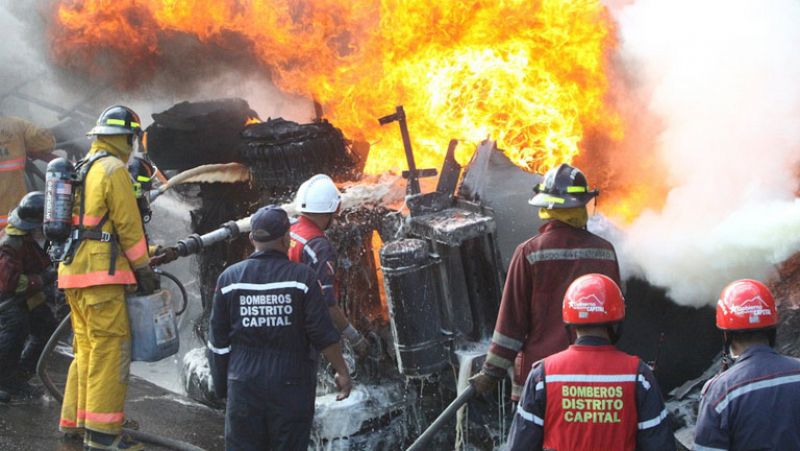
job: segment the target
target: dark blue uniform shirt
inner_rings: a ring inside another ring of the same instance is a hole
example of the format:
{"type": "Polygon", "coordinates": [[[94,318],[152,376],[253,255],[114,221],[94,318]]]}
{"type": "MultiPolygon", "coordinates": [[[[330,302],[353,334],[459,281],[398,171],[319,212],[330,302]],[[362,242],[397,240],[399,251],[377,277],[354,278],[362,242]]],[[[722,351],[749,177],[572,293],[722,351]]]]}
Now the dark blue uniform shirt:
{"type": "MultiPolygon", "coordinates": [[[[670,451],[676,448],[659,388],[650,368],[645,363],[640,362],[638,372],[636,398],[638,420],[636,438],[637,450],[670,451]]],[[[514,451],[531,450],[542,450],[544,436],[543,421],[545,417],[546,397],[545,377],[543,360],[539,360],[533,367],[524,386],[509,435],[508,450],[514,451]]],[[[588,346],[606,346],[611,343],[604,338],[588,336],[577,338],[576,344],[588,346]]]]}
{"type": "Polygon", "coordinates": [[[248,259],[230,266],[218,278],[210,320],[208,348],[215,388],[220,396],[224,395],[228,380],[251,382],[259,385],[282,384],[299,384],[313,387],[316,382],[316,352],[341,340],[334,326],[322,297],[320,284],[314,271],[307,266],[291,262],[285,254],[273,250],[253,253],[248,259]]]}
{"type": "Polygon", "coordinates": [[[738,450],[800,450],[800,360],[780,355],[766,344],[749,347],[737,360],[731,368],[712,379],[705,386],[701,400],[696,428],[694,449],[699,451],[738,450]]]}

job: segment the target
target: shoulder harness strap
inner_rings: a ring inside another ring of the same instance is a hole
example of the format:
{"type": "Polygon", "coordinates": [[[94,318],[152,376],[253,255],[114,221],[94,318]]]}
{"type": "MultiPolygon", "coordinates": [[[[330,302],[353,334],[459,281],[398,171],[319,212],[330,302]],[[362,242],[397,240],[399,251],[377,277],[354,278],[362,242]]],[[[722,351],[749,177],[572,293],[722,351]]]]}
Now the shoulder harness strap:
{"type": "Polygon", "coordinates": [[[73,233],[74,247],[71,248],[76,250],[81,241],[85,239],[93,240],[110,243],[111,247],[109,271],[109,275],[114,275],[116,268],[116,262],[119,252],[119,247],[115,234],[102,231],[102,228],[108,219],[108,212],[106,212],[96,226],[90,228],[84,227],[85,205],[85,193],[84,184],[86,176],[94,163],[103,158],[113,156],[105,151],[100,151],[91,156],[90,158],[81,160],[76,167],[78,178],[77,182],[80,187],[79,222],[73,233]]]}

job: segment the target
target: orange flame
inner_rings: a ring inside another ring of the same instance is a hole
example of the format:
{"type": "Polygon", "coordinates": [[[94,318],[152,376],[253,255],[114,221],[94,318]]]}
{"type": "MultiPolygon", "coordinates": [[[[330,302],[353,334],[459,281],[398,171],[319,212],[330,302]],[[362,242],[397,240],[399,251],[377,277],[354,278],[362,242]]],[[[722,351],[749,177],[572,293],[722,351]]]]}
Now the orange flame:
{"type": "Polygon", "coordinates": [[[245,126],[253,124],[257,124],[263,122],[257,117],[249,117],[245,122],[245,126]]]}
{"type": "MultiPolygon", "coordinates": [[[[51,28],[52,58],[64,67],[110,77],[128,73],[136,74],[135,83],[157,70],[154,66],[170,57],[165,44],[179,35],[187,35],[210,47],[240,52],[243,46],[270,71],[274,83],[286,92],[312,97],[321,103],[327,116],[351,138],[369,141],[374,148],[365,168],[370,173],[404,169],[406,165],[396,125],[380,128],[375,118],[391,113],[396,105],[405,105],[419,167],[438,167],[451,137],[473,144],[491,136],[516,164],[531,171],[543,171],[559,163],[571,161],[580,151],[581,138],[588,129],[599,130],[616,140],[623,136],[618,115],[603,101],[607,90],[606,57],[615,44],[611,20],[600,0],[574,1],[552,0],[471,1],[381,0],[116,0],[59,0],[51,28]]],[[[458,156],[462,162],[470,156],[475,146],[461,144],[458,156]]]]}

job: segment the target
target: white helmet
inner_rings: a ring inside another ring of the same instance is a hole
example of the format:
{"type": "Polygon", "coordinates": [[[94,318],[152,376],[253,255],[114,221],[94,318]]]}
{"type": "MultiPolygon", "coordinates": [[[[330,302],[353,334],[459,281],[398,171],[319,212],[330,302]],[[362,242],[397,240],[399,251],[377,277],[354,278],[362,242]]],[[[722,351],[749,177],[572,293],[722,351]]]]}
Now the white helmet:
{"type": "Polygon", "coordinates": [[[329,176],[322,174],[318,174],[305,181],[299,188],[295,200],[296,207],[300,212],[307,213],[333,213],[337,211],[341,201],[341,194],[333,181],[329,176]]]}

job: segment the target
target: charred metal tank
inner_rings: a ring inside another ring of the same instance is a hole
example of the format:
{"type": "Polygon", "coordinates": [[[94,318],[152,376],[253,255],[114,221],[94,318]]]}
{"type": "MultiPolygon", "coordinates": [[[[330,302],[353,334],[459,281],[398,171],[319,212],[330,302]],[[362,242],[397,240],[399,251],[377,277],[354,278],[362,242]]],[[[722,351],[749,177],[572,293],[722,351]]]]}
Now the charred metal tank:
{"type": "Polygon", "coordinates": [[[250,168],[254,184],[262,196],[281,197],[294,192],[302,182],[316,174],[325,173],[338,181],[354,179],[363,164],[351,150],[341,131],[325,120],[306,124],[300,124],[279,118],[249,125],[240,133],[244,143],[239,148],[240,159],[250,168]]]}
{"type": "Polygon", "coordinates": [[[248,103],[242,99],[218,99],[199,102],[182,102],[162,112],[152,115],[154,123],[147,128],[146,139],[146,147],[153,162],[162,170],[183,170],[202,165],[218,163],[239,162],[238,148],[241,142],[240,133],[248,120],[257,118],[257,113],[250,108],[248,103]]]}
{"type": "Polygon", "coordinates": [[[478,341],[490,335],[494,328],[502,289],[502,285],[495,233],[496,224],[493,217],[478,205],[458,200],[452,207],[431,213],[416,216],[412,214],[409,223],[411,236],[427,239],[433,251],[442,259],[440,274],[444,328],[470,341],[478,341]]]}
{"type": "Polygon", "coordinates": [[[408,376],[426,376],[443,369],[448,363],[448,352],[446,344],[446,338],[442,333],[442,325],[440,311],[440,296],[436,273],[437,260],[430,255],[428,242],[417,239],[403,239],[388,243],[382,248],[380,256],[387,299],[389,307],[391,328],[394,337],[398,368],[401,374],[408,376]]]}

